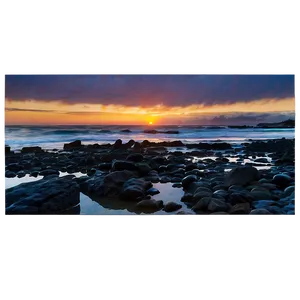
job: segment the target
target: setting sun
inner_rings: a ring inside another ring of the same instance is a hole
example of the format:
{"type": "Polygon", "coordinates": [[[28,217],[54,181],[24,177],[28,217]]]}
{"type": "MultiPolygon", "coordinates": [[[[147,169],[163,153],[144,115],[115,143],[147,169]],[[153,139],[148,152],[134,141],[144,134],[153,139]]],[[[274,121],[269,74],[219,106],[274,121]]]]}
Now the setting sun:
{"type": "Polygon", "coordinates": [[[151,121],[147,124],[152,125],[154,123],[151,121]]]}

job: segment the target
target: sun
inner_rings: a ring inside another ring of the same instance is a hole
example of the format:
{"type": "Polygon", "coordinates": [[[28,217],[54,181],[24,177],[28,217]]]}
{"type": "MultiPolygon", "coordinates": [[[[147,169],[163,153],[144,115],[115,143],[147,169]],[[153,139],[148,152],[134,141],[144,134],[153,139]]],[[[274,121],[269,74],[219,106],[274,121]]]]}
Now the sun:
{"type": "Polygon", "coordinates": [[[150,120],[148,124],[151,125],[154,123],[151,121],[150,120]]]}

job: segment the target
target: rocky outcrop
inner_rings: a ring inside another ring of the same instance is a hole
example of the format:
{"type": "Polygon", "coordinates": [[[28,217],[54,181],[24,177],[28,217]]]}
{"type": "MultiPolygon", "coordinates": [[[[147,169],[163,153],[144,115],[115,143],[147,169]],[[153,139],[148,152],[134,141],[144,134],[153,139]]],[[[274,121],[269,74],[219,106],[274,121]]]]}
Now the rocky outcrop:
{"type": "Polygon", "coordinates": [[[64,144],[64,150],[71,150],[80,148],[82,145],[80,140],[78,140],[68,143],[64,144]]]}
{"type": "Polygon", "coordinates": [[[231,170],[225,178],[224,184],[227,186],[237,185],[241,185],[242,186],[247,185],[247,184],[260,179],[260,175],[257,169],[251,166],[246,166],[242,167],[238,167],[234,169],[231,170]]]}

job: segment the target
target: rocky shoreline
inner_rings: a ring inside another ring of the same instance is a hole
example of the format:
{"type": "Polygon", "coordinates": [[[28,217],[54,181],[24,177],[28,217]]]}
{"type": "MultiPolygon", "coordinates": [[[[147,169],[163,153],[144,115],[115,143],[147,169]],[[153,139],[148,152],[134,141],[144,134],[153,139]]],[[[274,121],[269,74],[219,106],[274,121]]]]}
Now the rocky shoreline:
{"type": "Polygon", "coordinates": [[[137,213],[152,213],[162,210],[171,214],[184,214],[189,213],[180,209],[184,203],[193,214],[295,214],[295,139],[280,139],[263,141],[250,141],[234,147],[227,143],[212,143],[184,144],[180,141],[154,143],[146,140],[140,143],[131,140],[125,144],[119,139],[113,144],[103,144],[84,145],[78,140],[64,145],[64,150],[46,150],[39,147],[25,147],[18,151],[11,151],[9,146],[5,146],[5,176],[9,178],[29,176],[43,176],[43,179],[27,183],[22,183],[6,190],[6,214],[80,214],[80,205],[79,194],[83,193],[98,203],[113,203],[113,207],[137,213]],[[152,185],[156,183],[172,183],[174,188],[183,189],[184,193],[181,199],[181,204],[171,201],[167,203],[161,200],[156,200],[152,198],[160,192],[152,185]],[[77,178],[71,174],[79,172],[87,175],[77,178]],[[59,177],[60,172],[66,172],[71,175],[59,177]]]}

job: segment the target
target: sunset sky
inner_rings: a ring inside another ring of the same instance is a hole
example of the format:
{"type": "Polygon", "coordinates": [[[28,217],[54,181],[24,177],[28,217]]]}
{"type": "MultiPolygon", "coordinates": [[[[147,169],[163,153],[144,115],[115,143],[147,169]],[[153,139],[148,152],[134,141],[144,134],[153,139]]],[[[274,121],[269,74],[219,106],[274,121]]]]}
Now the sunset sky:
{"type": "Polygon", "coordinates": [[[99,124],[132,125],[147,124],[192,125],[252,125],[261,122],[276,122],[295,117],[294,76],[290,75],[5,75],[5,125],[20,124],[99,124]]]}

